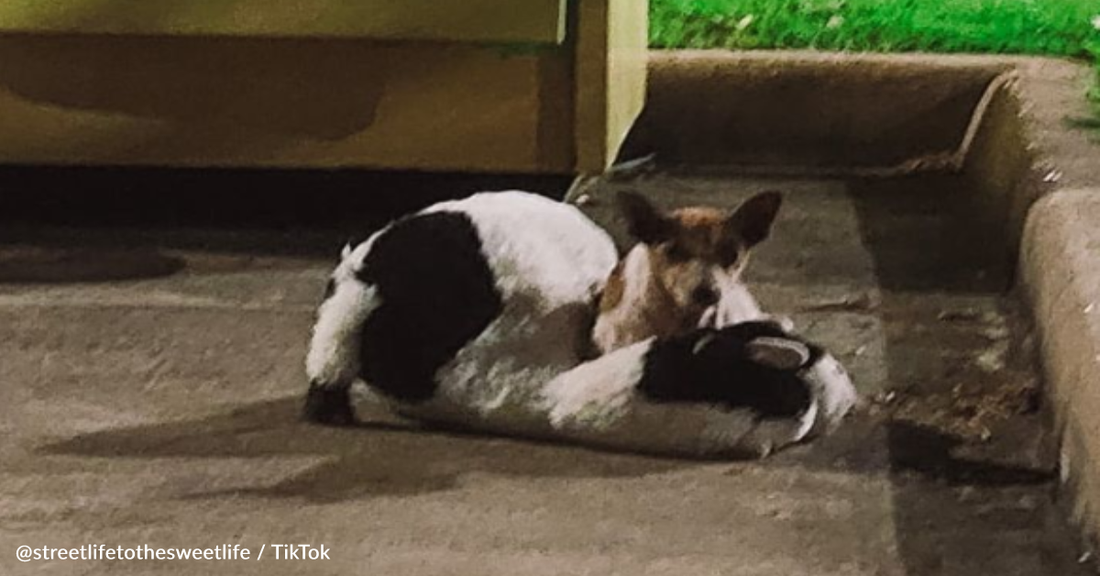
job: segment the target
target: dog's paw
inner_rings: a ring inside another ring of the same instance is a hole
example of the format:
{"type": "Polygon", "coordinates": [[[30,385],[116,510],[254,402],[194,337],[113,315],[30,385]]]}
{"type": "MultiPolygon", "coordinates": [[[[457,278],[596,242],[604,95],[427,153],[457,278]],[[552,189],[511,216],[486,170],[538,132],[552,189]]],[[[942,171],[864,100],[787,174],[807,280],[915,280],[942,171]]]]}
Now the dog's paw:
{"type": "Polygon", "coordinates": [[[307,393],[302,413],[302,419],[308,422],[336,426],[349,426],[356,422],[354,411],[351,405],[348,387],[337,388],[325,386],[312,382],[307,393]]]}
{"type": "Polygon", "coordinates": [[[774,324],[784,331],[789,333],[794,331],[796,327],[795,323],[791,317],[784,315],[769,315],[771,314],[763,316],[762,320],[774,324]]]}

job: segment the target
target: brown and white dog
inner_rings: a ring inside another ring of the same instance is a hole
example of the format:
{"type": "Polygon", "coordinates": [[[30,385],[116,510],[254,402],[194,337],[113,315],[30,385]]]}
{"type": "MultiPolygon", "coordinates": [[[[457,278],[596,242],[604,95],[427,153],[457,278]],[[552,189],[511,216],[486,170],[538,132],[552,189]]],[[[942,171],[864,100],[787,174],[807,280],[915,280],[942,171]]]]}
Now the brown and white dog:
{"type": "Polygon", "coordinates": [[[656,336],[661,338],[679,335],[700,327],[717,327],[766,318],[740,278],[751,249],[768,237],[782,201],[781,193],[770,191],[755,195],[731,212],[709,207],[689,207],[663,213],[639,193],[621,192],[617,199],[631,236],[638,242],[618,264],[608,279],[600,298],[598,317],[593,329],[593,341],[601,354],[656,336]]]}

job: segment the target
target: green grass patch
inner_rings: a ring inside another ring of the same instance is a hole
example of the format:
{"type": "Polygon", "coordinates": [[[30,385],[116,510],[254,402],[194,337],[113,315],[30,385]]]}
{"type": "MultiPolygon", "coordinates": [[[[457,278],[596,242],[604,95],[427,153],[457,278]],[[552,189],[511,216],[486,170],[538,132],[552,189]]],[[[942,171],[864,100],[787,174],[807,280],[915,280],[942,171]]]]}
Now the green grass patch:
{"type": "Polygon", "coordinates": [[[806,48],[829,50],[892,52],[913,51],[1041,54],[1083,57],[1087,54],[1086,46],[1100,35],[1090,21],[1100,13],[1099,0],[651,0],[651,45],[663,48],[729,48],[734,49],[775,48],[779,49],[806,48]]]}
{"type": "Polygon", "coordinates": [[[658,48],[797,49],[802,48],[844,51],[1033,54],[1088,58],[1096,64],[1096,82],[1088,95],[1097,115],[1090,123],[1100,118],[1100,8],[1100,0],[650,0],[650,43],[658,48]]]}
{"type": "Polygon", "coordinates": [[[1095,63],[1095,69],[1094,84],[1089,94],[1090,100],[1097,109],[1100,114],[1100,39],[1097,40],[1090,42],[1086,45],[1086,50],[1095,63]]]}
{"type": "Polygon", "coordinates": [[[1093,84],[1088,93],[1088,97],[1091,104],[1096,125],[1092,128],[1096,133],[1100,133],[1100,39],[1089,41],[1086,45],[1086,50],[1094,62],[1094,77],[1093,84]]]}

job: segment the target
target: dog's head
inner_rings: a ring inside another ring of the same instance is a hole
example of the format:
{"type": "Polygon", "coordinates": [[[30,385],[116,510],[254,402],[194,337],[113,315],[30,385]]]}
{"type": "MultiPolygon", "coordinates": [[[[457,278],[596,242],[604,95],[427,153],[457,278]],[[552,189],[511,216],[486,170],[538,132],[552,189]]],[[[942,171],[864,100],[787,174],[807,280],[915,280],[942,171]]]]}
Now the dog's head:
{"type": "Polygon", "coordinates": [[[738,281],[752,248],[767,238],[782,202],[780,192],[769,191],[753,196],[731,212],[709,207],[689,207],[663,213],[639,193],[625,192],[618,195],[619,207],[627,223],[629,232],[648,251],[654,280],[681,310],[701,313],[716,303],[731,284],[738,281]]]}

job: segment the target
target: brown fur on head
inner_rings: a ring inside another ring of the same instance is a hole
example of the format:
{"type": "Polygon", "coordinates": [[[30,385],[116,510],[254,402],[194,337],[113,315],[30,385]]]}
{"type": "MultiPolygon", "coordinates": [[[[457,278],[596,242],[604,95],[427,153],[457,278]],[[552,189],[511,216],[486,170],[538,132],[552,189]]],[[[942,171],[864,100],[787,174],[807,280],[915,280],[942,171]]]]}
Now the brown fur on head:
{"type": "Polygon", "coordinates": [[[628,261],[636,250],[644,250],[647,264],[641,273],[630,271],[623,260],[609,278],[600,303],[601,316],[597,322],[596,341],[605,352],[614,347],[653,336],[665,336],[698,326],[703,314],[725,295],[734,292],[751,249],[767,238],[782,202],[782,195],[777,192],[765,192],[754,196],[730,212],[710,207],[690,207],[668,212],[659,210],[640,194],[627,192],[618,196],[619,207],[626,220],[629,232],[639,243],[627,256],[628,261]],[[644,293],[635,289],[633,299],[626,294],[626,284],[645,285],[644,293]]]}
{"type": "Polygon", "coordinates": [[[709,207],[689,207],[665,213],[658,210],[646,199],[638,193],[624,193],[619,196],[619,202],[631,235],[644,245],[649,254],[655,280],[681,309],[701,311],[717,302],[723,280],[736,281],[747,262],[750,250],[767,238],[782,202],[781,193],[771,191],[755,195],[731,212],[709,207]]]}

